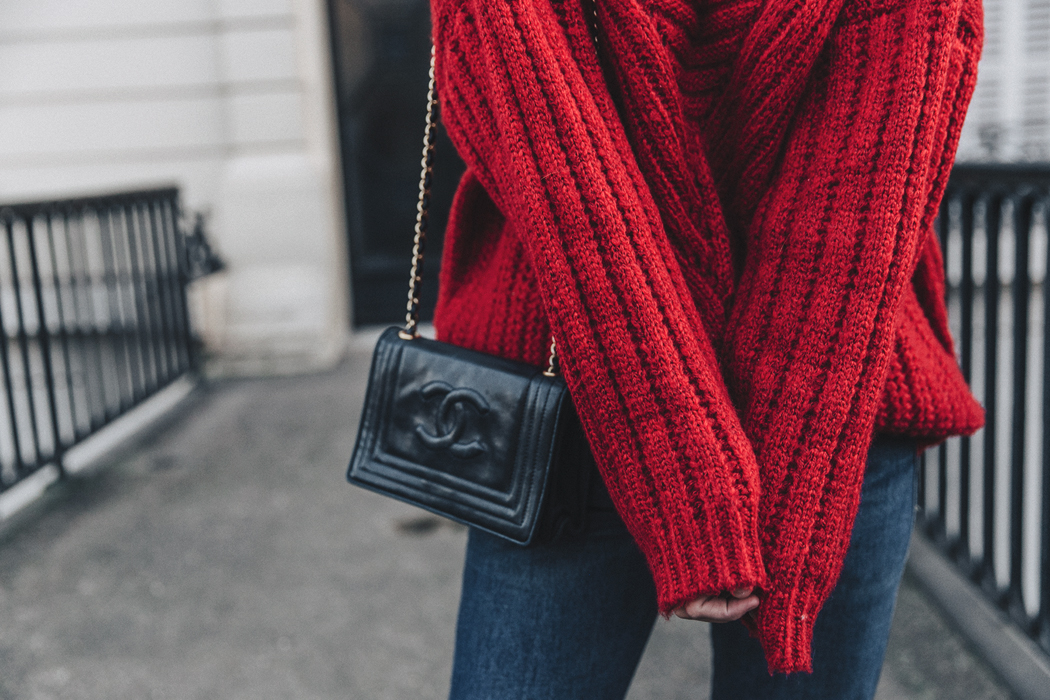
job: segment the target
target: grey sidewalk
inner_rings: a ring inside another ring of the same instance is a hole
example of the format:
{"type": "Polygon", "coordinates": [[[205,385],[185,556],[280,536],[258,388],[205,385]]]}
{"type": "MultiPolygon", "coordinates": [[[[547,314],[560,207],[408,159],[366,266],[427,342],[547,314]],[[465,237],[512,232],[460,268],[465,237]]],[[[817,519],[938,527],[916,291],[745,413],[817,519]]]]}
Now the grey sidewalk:
{"type": "MultiPolygon", "coordinates": [[[[358,353],[331,373],[288,379],[220,382],[193,398],[168,425],[109,464],[52,488],[45,498],[0,527],[0,700],[277,699],[440,699],[446,692],[465,529],[437,521],[408,507],[345,485],[342,475],[351,450],[368,358],[358,353]]],[[[934,611],[914,584],[906,580],[898,608],[879,700],[975,700],[1010,697],[934,611]]],[[[675,621],[658,623],[630,696],[631,700],[706,699],[709,653],[704,624],[675,621]]]]}

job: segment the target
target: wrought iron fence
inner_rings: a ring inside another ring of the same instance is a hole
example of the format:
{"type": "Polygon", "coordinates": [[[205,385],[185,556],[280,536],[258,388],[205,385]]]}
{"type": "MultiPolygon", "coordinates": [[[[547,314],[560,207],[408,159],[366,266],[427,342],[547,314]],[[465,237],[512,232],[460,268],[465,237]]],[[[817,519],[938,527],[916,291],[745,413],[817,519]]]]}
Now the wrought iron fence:
{"type": "Polygon", "coordinates": [[[987,426],[970,438],[956,438],[925,454],[920,475],[920,522],[927,536],[1025,632],[1050,653],[1050,402],[1050,374],[1046,370],[1050,349],[1050,324],[1047,319],[1048,219],[1050,212],[1050,166],[960,166],[953,171],[937,223],[945,254],[949,315],[957,341],[960,365],[987,414],[987,426]]]}
{"type": "Polygon", "coordinates": [[[0,382],[0,493],[50,463],[62,468],[63,453],[196,367],[195,343],[189,325],[186,292],[190,257],[181,222],[177,189],[161,189],[79,199],[0,206],[0,382]]]}

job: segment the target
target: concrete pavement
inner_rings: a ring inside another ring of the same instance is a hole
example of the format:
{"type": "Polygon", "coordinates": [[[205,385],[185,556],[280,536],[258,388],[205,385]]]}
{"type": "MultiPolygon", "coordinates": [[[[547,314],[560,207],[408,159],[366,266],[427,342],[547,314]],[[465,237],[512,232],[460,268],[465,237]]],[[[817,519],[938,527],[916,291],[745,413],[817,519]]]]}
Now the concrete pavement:
{"type": "MultiPolygon", "coordinates": [[[[283,699],[438,700],[446,695],[465,529],[347,485],[342,476],[351,450],[369,357],[356,352],[335,371],[306,377],[216,382],[196,394],[164,425],[101,466],[52,487],[40,501],[0,526],[0,700],[283,699]]],[[[879,700],[990,700],[1010,697],[908,580],[901,594],[879,700]]],[[[706,699],[709,653],[705,625],[674,620],[658,623],[629,697],[633,700],[706,699]]]]}

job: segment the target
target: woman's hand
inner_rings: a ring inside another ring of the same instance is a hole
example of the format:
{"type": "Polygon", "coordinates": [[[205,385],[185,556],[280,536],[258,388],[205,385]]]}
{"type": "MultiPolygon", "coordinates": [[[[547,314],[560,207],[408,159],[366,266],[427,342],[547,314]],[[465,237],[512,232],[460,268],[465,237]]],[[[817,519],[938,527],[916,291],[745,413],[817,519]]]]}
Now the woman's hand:
{"type": "Polygon", "coordinates": [[[719,623],[737,620],[758,607],[760,601],[758,596],[754,594],[752,588],[740,588],[726,594],[711,596],[703,596],[687,603],[673,610],[674,614],[680,618],[719,623]]]}

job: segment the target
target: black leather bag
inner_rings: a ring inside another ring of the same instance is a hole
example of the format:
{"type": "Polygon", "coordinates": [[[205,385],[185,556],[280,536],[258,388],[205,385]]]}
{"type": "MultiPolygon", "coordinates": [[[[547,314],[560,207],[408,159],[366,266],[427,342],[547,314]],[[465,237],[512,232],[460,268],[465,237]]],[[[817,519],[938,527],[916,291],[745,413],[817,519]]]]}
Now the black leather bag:
{"type": "Polygon", "coordinates": [[[348,473],[351,482],[524,545],[549,539],[559,531],[580,527],[588,456],[563,379],[547,376],[539,368],[421,338],[404,340],[396,327],[385,331],[376,345],[358,437],[348,473]],[[549,497],[558,473],[558,500],[549,497]]]}
{"type": "Polygon", "coordinates": [[[434,78],[432,57],[427,123],[406,328],[389,328],[380,338],[375,349],[360,426],[347,478],[351,482],[524,545],[551,539],[562,531],[581,529],[593,464],[563,379],[556,375],[553,342],[547,370],[419,337],[417,332],[422,258],[426,230],[434,130],[434,78]]]}

